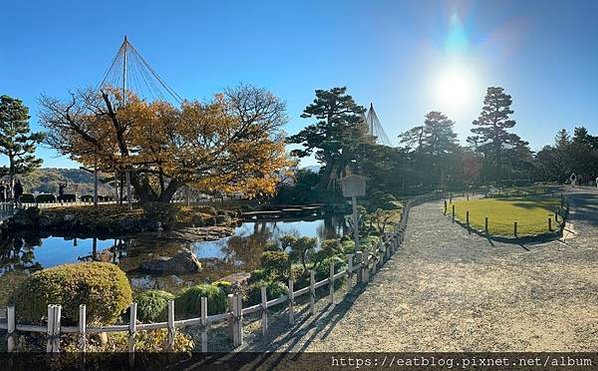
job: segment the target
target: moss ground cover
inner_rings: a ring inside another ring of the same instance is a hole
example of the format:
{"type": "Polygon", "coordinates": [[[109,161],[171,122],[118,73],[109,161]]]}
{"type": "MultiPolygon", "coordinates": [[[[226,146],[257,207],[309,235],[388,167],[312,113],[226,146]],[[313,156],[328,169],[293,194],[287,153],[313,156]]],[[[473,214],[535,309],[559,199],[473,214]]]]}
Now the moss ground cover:
{"type": "Polygon", "coordinates": [[[469,213],[469,220],[471,227],[480,230],[484,230],[486,216],[489,221],[488,225],[489,233],[493,235],[514,236],[514,222],[517,222],[517,236],[532,236],[550,232],[548,226],[548,218],[552,219],[552,231],[556,230],[558,226],[554,219],[554,211],[561,206],[561,198],[546,198],[538,199],[515,197],[507,198],[489,198],[453,201],[448,207],[448,216],[452,211],[452,205],[455,205],[455,217],[465,223],[467,210],[469,213]]]}

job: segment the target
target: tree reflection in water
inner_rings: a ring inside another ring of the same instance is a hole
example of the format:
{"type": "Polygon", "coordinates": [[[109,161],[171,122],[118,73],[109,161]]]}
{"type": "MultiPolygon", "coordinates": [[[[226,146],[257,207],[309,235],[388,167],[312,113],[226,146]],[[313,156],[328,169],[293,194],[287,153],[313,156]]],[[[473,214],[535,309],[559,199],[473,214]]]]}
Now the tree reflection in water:
{"type": "MultiPolygon", "coordinates": [[[[199,273],[180,277],[186,281],[195,282],[213,281],[232,273],[244,271],[248,272],[259,267],[261,255],[268,243],[276,243],[282,236],[290,234],[301,236],[315,237],[320,241],[341,236],[345,228],[343,216],[328,216],[323,219],[284,221],[245,222],[237,228],[232,236],[215,241],[195,242],[185,242],[174,240],[158,235],[141,235],[128,239],[69,238],[46,236],[31,234],[3,234],[0,239],[0,274],[11,271],[32,271],[60,264],[82,261],[99,261],[117,264],[131,277],[147,277],[147,274],[137,271],[143,261],[160,256],[172,256],[184,246],[195,252],[204,265],[204,269],[199,273]],[[38,248],[42,249],[36,254],[38,248]]],[[[152,280],[161,278],[149,275],[152,280]]]]}

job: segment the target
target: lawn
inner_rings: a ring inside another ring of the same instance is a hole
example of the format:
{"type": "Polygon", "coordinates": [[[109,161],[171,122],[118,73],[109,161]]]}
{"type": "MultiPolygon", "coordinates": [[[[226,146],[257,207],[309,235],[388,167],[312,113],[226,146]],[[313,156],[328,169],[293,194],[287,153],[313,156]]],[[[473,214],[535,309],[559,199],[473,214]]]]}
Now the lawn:
{"type": "Polygon", "coordinates": [[[470,224],[474,229],[485,230],[485,217],[488,217],[488,227],[490,235],[514,236],[514,222],[517,222],[517,237],[542,234],[549,232],[547,219],[552,218],[552,231],[556,230],[558,226],[554,219],[554,212],[561,204],[560,198],[553,198],[533,199],[521,197],[511,197],[509,198],[491,198],[473,199],[469,201],[456,201],[448,205],[447,215],[451,215],[453,204],[455,208],[455,218],[465,223],[466,219],[466,212],[469,211],[470,224]]]}

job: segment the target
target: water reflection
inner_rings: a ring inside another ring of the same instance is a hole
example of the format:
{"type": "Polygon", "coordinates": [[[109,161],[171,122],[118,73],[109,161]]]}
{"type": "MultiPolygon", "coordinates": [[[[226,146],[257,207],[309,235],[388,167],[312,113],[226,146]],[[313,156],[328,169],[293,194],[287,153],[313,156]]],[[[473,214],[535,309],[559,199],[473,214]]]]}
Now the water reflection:
{"type": "Polygon", "coordinates": [[[38,235],[22,234],[3,235],[0,241],[0,274],[10,271],[32,271],[61,264],[82,261],[102,261],[117,264],[126,271],[134,287],[171,289],[200,282],[213,281],[235,272],[250,271],[258,267],[261,254],[267,243],[277,242],[280,237],[290,234],[315,237],[320,241],[341,236],[344,232],[344,216],[328,216],[322,219],[267,222],[246,222],[237,227],[232,236],[213,241],[185,242],[170,239],[160,234],[141,235],[128,239],[68,238],[51,236],[43,237],[38,235]],[[172,276],[157,276],[138,271],[142,261],[160,256],[172,256],[183,247],[191,248],[202,263],[204,270],[195,274],[172,276]]]}

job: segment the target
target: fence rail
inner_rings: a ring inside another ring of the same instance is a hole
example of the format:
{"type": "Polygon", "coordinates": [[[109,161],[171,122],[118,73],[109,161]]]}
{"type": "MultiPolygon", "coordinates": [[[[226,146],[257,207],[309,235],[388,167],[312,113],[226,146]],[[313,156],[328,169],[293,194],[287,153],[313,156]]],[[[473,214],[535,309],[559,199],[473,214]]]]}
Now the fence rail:
{"type": "MultiPolygon", "coordinates": [[[[444,200],[443,210],[443,214],[449,217],[453,223],[457,223],[478,234],[497,239],[505,239],[509,240],[514,239],[535,237],[540,238],[553,235],[562,235],[570,209],[569,201],[561,192],[560,197],[560,205],[554,211],[550,217],[547,217],[545,221],[530,223],[523,223],[515,220],[510,223],[493,221],[489,216],[484,216],[484,227],[481,229],[477,229],[472,225],[471,220],[472,215],[466,207],[465,218],[457,216],[455,204],[452,203],[454,197],[466,197],[468,202],[470,197],[475,197],[475,194],[467,194],[463,193],[463,195],[449,195],[449,198],[444,200]],[[522,227],[536,227],[539,233],[531,233],[520,235],[517,230],[522,227]],[[513,231],[509,234],[496,234],[495,232],[500,229],[502,231],[513,231]],[[449,212],[449,204],[451,207],[449,212]]],[[[554,198],[555,192],[548,192],[540,195],[554,198]]]]}
{"type": "Polygon", "coordinates": [[[137,303],[131,303],[129,313],[129,323],[102,327],[87,326],[85,304],[80,304],[79,311],[78,326],[61,326],[61,305],[48,304],[47,326],[16,323],[15,306],[8,306],[5,318],[0,317],[0,329],[8,331],[8,352],[15,351],[15,332],[34,332],[48,334],[46,352],[60,352],[60,334],[79,334],[79,351],[83,352],[87,350],[87,334],[129,332],[129,352],[135,352],[134,343],[137,331],[164,329],[168,329],[168,349],[173,350],[176,331],[187,326],[202,326],[201,351],[208,352],[207,335],[210,325],[222,322],[228,322],[229,334],[235,348],[243,343],[243,317],[258,313],[261,314],[262,330],[265,334],[268,328],[268,309],[278,305],[286,304],[289,316],[289,324],[294,325],[295,307],[295,299],[309,294],[310,300],[309,312],[312,316],[315,312],[316,290],[328,285],[329,289],[328,299],[330,304],[335,304],[335,282],[347,276],[347,295],[355,288],[353,282],[366,284],[369,280],[400,246],[403,240],[411,207],[441,197],[440,193],[430,195],[420,196],[410,200],[405,205],[402,215],[395,232],[382,234],[377,246],[369,251],[358,251],[354,254],[347,254],[348,268],[335,273],[334,264],[330,265],[330,273],[328,277],[316,282],[314,270],[310,270],[310,282],[308,286],[295,291],[293,280],[288,281],[288,294],[268,300],[265,286],[261,288],[262,303],[243,308],[240,294],[228,294],[228,311],[219,314],[207,315],[207,298],[201,297],[200,316],[195,318],[175,320],[174,301],[168,301],[167,322],[141,323],[137,322],[137,303]]]}

